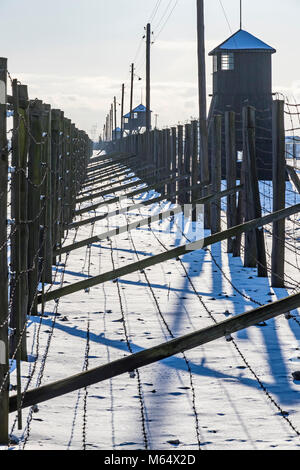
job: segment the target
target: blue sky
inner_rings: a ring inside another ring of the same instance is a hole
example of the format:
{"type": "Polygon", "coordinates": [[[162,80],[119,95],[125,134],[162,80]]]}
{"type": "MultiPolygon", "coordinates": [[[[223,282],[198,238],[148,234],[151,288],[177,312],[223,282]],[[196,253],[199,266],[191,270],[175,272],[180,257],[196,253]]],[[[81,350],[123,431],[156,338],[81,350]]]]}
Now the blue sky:
{"type": "MultiPolygon", "coordinates": [[[[29,86],[30,98],[38,97],[53,106],[61,108],[77,125],[89,132],[96,123],[99,133],[102,128],[114,94],[120,102],[121,83],[126,82],[126,111],[129,103],[129,69],[140,44],[137,60],[137,74],[144,78],[144,54],[145,46],[141,39],[144,33],[144,27],[154,11],[157,0],[43,0],[0,0],[1,25],[1,56],[8,57],[10,73],[29,86]]],[[[165,27],[154,43],[152,49],[152,110],[159,115],[159,126],[176,124],[197,116],[196,10],[196,0],[180,0],[165,27]]],[[[273,58],[273,79],[274,91],[283,91],[300,99],[300,64],[298,59],[300,0],[244,0],[244,28],[277,49],[277,53],[273,58]]],[[[239,28],[239,0],[222,0],[230,26],[225,17],[219,0],[205,0],[207,53],[239,28]]],[[[165,22],[160,20],[168,5],[173,6],[177,0],[161,0],[159,9],[153,21],[154,40],[165,22]]],[[[136,81],[135,104],[139,104],[144,93],[145,81],[136,81]]],[[[211,92],[211,58],[207,59],[207,75],[208,93],[211,92]]]]}

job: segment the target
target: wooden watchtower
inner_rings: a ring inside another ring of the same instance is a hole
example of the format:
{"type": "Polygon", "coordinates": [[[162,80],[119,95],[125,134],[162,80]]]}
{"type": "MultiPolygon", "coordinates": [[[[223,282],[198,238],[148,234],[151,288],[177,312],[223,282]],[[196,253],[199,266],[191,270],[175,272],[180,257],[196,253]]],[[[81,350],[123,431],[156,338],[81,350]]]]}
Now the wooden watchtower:
{"type": "MultiPolygon", "coordinates": [[[[233,35],[208,54],[213,57],[213,93],[209,116],[209,121],[215,115],[220,114],[224,116],[226,111],[234,111],[236,115],[236,121],[237,137],[236,141],[237,159],[239,160],[243,148],[242,129],[242,108],[246,105],[250,105],[256,108],[257,127],[256,131],[257,141],[257,166],[260,179],[272,179],[272,55],[276,50],[241,28],[233,35]]],[[[223,177],[225,173],[225,152],[223,152],[223,177]]],[[[223,133],[223,150],[224,148],[224,131],[223,133]]],[[[223,132],[224,130],[224,118],[223,120],[223,132]]]]}
{"type": "Polygon", "coordinates": [[[142,104],[141,104],[134,109],[133,108],[132,113],[127,113],[124,117],[124,128],[125,132],[140,133],[144,127],[145,129],[146,127],[146,107],[142,104]]]}

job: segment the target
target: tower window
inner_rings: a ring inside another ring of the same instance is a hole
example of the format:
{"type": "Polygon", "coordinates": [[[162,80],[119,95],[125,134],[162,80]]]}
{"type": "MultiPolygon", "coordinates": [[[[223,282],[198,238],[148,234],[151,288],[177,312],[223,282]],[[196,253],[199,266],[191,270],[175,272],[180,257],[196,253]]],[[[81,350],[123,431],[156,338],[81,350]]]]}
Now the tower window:
{"type": "Polygon", "coordinates": [[[218,71],[218,56],[216,55],[214,56],[213,57],[213,71],[214,73],[218,71]]]}
{"type": "Polygon", "coordinates": [[[224,70],[234,70],[234,54],[232,53],[223,53],[221,57],[221,69],[224,70]]]}

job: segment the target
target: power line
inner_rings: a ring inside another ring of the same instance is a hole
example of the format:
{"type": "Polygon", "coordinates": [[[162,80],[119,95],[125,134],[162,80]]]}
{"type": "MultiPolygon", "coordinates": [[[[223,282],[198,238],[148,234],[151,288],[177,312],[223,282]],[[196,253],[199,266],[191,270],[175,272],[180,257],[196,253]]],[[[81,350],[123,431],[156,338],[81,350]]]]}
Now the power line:
{"type": "Polygon", "coordinates": [[[161,28],[157,34],[154,40],[156,41],[166,26],[170,18],[173,13],[179,2],[179,0],[176,0],[174,5],[166,19],[161,28]]]}
{"type": "Polygon", "coordinates": [[[160,7],[162,0],[158,0],[154,9],[148,22],[151,23],[152,23],[160,7]]]}
{"type": "Polygon", "coordinates": [[[170,7],[173,1],[174,0],[169,0],[169,1],[166,8],[163,13],[160,19],[156,25],[155,27],[156,29],[159,28],[164,19],[167,14],[170,7]]]}
{"type": "Polygon", "coordinates": [[[230,31],[231,33],[232,35],[233,33],[233,31],[230,24],[226,11],[222,2],[222,0],[219,0],[220,5],[222,9],[224,15],[230,31]]]}

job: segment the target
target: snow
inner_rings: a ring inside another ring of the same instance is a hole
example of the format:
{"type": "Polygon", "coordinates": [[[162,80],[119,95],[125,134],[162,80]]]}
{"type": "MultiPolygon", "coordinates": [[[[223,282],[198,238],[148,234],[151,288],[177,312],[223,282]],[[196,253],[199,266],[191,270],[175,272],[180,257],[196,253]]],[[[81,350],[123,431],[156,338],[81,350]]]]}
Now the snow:
{"type": "MultiPolygon", "coordinates": [[[[265,393],[232,342],[222,339],[185,353],[187,362],[181,354],[140,370],[140,395],[138,375],[127,374],[69,394],[38,405],[38,412],[23,411],[23,431],[13,428],[13,435],[24,438],[13,449],[60,449],[82,449],[85,443],[87,449],[135,450],[145,448],[145,441],[141,417],[143,411],[148,448],[154,450],[197,450],[197,418],[201,448],[206,450],[269,449],[299,449],[300,438],[265,393]]],[[[226,251],[226,243],[221,243],[208,250],[188,253],[179,261],[173,260],[124,277],[117,282],[109,282],[61,299],[58,306],[53,301],[46,304],[46,318],[31,317],[28,329],[28,351],[37,361],[22,365],[22,374],[25,387],[31,371],[36,367],[29,389],[79,373],[86,367],[87,326],[90,330],[88,367],[93,368],[130,354],[126,341],[119,295],[132,351],[137,352],[213,324],[209,311],[218,322],[257,307],[249,298],[263,304],[289,295],[294,289],[271,289],[269,280],[257,278],[255,269],[244,268],[241,259],[232,258],[226,251]],[[244,295],[234,289],[228,280],[244,295]]],[[[243,356],[256,375],[296,429],[300,430],[300,383],[293,380],[292,373],[300,369],[300,325],[283,315],[264,326],[255,326],[232,336],[243,356]]],[[[160,241],[168,248],[187,242],[170,221],[153,224],[151,231],[147,226],[95,244],[90,249],[82,248],[62,257],[61,264],[53,268],[56,279],[54,288],[81,280],[113,269],[112,256],[116,268],[164,251],[160,241]]],[[[127,217],[123,215],[82,227],[78,230],[76,242],[139,218],[169,208],[171,204],[165,202],[133,211],[127,217]]],[[[297,285],[299,281],[298,260],[300,236],[297,231],[296,251],[287,251],[287,257],[295,267],[287,265],[287,272],[297,285]]],[[[286,235],[291,236],[298,226],[289,221],[286,235]]],[[[76,230],[70,230],[65,245],[72,244],[76,230]]],[[[152,192],[135,199],[137,203],[156,195],[152,192]]],[[[270,196],[270,186],[265,188],[265,206],[270,196]]],[[[299,197],[287,192],[291,204],[299,197]]],[[[16,384],[15,372],[11,371],[11,383],[16,384]]],[[[133,204],[131,200],[122,200],[122,206],[133,204]]],[[[117,205],[110,205],[109,211],[116,209],[117,205]]],[[[298,320],[300,311],[293,311],[298,320]]],[[[11,427],[16,418],[11,415],[11,427]]],[[[94,216],[94,212],[83,217],[94,216]]]]}

